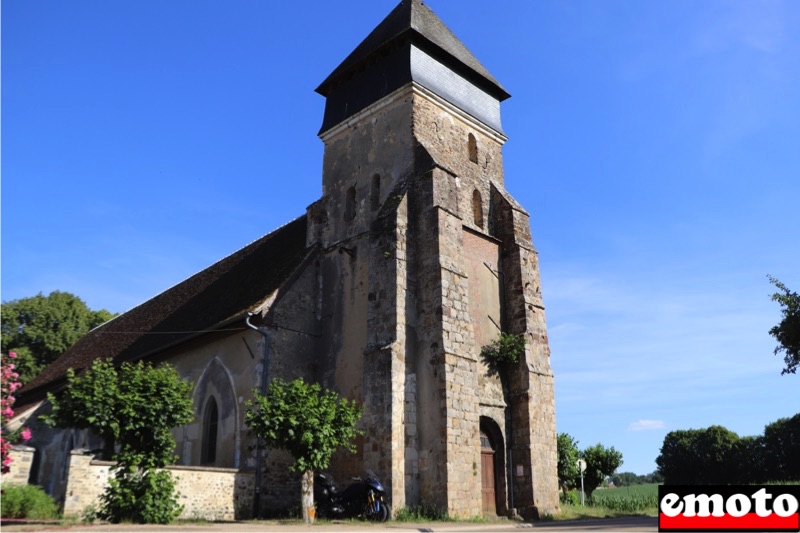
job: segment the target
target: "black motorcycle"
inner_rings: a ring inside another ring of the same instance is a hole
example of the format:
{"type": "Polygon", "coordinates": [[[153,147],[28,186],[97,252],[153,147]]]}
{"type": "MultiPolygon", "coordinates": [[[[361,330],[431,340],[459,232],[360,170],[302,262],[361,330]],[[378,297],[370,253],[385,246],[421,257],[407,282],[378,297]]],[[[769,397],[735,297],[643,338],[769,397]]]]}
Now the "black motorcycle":
{"type": "Polygon", "coordinates": [[[368,520],[378,522],[386,522],[390,516],[390,509],[386,499],[385,489],[375,474],[371,471],[367,471],[366,479],[358,477],[353,478],[355,482],[342,491],[338,491],[335,482],[329,474],[321,473],[315,475],[314,494],[318,516],[329,519],[362,517],[368,520]]]}

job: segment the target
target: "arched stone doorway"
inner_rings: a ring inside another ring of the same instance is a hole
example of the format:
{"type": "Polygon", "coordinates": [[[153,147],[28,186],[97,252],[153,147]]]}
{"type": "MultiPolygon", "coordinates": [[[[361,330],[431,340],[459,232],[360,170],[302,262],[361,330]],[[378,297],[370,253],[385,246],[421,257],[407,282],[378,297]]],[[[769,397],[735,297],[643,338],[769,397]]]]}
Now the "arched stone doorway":
{"type": "Polygon", "coordinates": [[[481,473],[482,515],[491,516],[507,513],[507,507],[505,503],[506,486],[504,473],[505,467],[503,437],[499,425],[489,417],[480,417],[481,473]]]}

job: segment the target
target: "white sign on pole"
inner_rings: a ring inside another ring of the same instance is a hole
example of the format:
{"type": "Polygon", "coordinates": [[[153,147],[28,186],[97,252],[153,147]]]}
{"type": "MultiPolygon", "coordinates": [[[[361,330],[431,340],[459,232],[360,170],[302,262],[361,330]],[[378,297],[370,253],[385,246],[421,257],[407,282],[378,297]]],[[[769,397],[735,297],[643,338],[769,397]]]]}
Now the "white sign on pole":
{"type": "Polygon", "coordinates": [[[582,459],[577,460],[577,466],[579,467],[581,478],[581,506],[584,506],[584,486],[583,475],[587,467],[586,461],[582,459]]]}

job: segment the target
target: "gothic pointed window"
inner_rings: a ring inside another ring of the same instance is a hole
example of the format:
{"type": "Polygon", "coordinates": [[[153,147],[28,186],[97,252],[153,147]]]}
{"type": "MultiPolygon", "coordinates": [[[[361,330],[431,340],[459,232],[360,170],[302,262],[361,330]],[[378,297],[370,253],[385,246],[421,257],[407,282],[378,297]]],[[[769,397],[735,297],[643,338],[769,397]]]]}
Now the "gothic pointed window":
{"type": "Polygon", "coordinates": [[[380,175],[376,174],[372,177],[371,192],[371,207],[372,211],[377,210],[380,205],[380,175]]]}
{"type": "Polygon", "coordinates": [[[203,419],[203,434],[201,464],[214,464],[216,461],[216,454],[219,418],[218,414],[217,401],[212,397],[208,400],[203,419]]]}
{"type": "Polygon", "coordinates": [[[469,160],[474,163],[478,163],[478,148],[476,138],[471,132],[468,136],[468,146],[469,160]]]}
{"type": "Polygon", "coordinates": [[[344,220],[347,222],[351,221],[355,218],[356,210],[356,194],[355,187],[350,186],[346,193],[345,203],[344,220]]]}
{"type": "Polygon", "coordinates": [[[482,200],[480,192],[476,188],[473,193],[472,203],[473,209],[474,222],[477,227],[483,228],[484,224],[483,219],[483,211],[482,200]]]}

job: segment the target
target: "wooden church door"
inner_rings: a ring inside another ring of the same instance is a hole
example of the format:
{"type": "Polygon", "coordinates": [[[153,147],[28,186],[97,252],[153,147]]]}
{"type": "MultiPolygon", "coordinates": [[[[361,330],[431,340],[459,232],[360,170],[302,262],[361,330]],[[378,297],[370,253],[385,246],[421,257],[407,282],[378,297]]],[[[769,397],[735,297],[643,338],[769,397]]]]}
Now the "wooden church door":
{"type": "Polygon", "coordinates": [[[494,471],[495,451],[487,434],[482,431],[480,432],[481,452],[481,474],[482,496],[482,511],[483,515],[496,515],[495,475],[494,471]]]}

